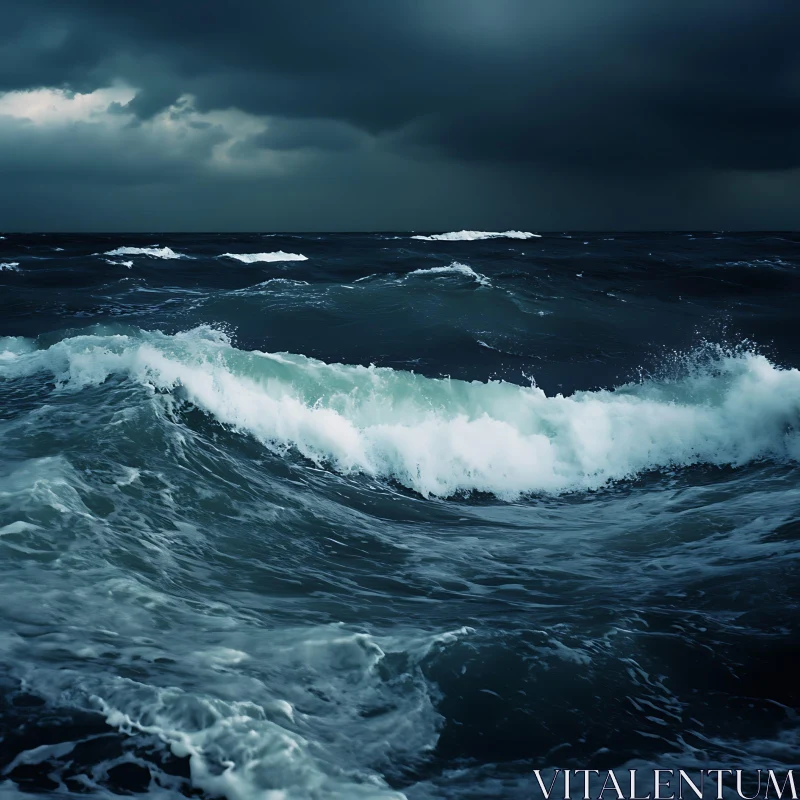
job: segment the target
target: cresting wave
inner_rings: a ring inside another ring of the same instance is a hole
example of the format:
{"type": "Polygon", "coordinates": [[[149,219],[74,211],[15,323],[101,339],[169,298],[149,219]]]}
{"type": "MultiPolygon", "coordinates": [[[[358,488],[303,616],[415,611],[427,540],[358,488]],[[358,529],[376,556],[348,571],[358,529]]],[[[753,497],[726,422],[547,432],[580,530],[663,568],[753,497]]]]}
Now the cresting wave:
{"type": "Polygon", "coordinates": [[[292,449],[319,465],[327,465],[343,473],[362,473],[395,481],[425,496],[448,496],[477,490],[510,500],[527,493],[553,493],[597,489],[611,481],[631,478],[646,471],[698,464],[739,466],[761,458],[800,459],[800,371],[774,367],[765,357],[749,352],[720,354],[712,364],[690,370],[682,380],[628,384],[611,391],[582,391],[569,396],[547,396],[541,389],[500,382],[486,383],[427,378],[413,373],[383,368],[329,364],[298,355],[245,352],[232,347],[226,335],[207,326],[171,336],[152,331],[132,335],[87,335],[68,338],[42,350],[26,339],[0,339],[0,377],[14,380],[49,372],[60,391],[102,384],[110,375],[124,376],[146,387],[177,393],[224,424],[255,437],[276,454],[292,449]]]}
{"type": "Polygon", "coordinates": [[[539,234],[528,232],[510,230],[502,232],[468,231],[463,229],[462,231],[428,235],[415,235],[411,237],[413,239],[427,241],[472,241],[499,238],[521,239],[542,238],[539,234]]]}
{"type": "Polygon", "coordinates": [[[120,247],[104,253],[104,255],[111,256],[118,256],[141,255],[168,260],[187,258],[191,257],[174,251],[169,247],[160,247],[156,245],[152,247],[120,247]]]}
{"type": "Polygon", "coordinates": [[[262,262],[308,261],[306,256],[301,254],[289,253],[282,251],[271,252],[247,254],[242,254],[226,253],[219,257],[224,258],[231,258],[247,264],[262,262]]]}
{"type": "Polygon", "coordinates": [[[459,274],[472,279],[482,286],[491,286],[491,281],[486,276],[476,272],[468,265],[458,262],[454,262],[449,265],[424,269],[419,269],[408,272],[406,276],[436,275],[445,274],[459,274]]]}

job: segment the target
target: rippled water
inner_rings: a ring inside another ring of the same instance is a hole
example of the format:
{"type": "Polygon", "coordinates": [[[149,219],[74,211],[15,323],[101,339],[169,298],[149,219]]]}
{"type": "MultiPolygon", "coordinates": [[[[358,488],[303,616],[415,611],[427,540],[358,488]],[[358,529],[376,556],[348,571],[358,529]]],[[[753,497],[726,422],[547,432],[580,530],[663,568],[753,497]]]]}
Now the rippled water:
{"type": "Polygon", "coordinates": [[[532,769],[655,766],[789,767],[798,765],[798,626],[800,342],[795,323],[800,284],[800,236],[785,234],[608,234],[458,240],[413,238],[409,235],[5,236],[0,248],[0,620],[0,793],[5,797],[136,794],[154,798],[527,798],[538,796],[532,769]]]}

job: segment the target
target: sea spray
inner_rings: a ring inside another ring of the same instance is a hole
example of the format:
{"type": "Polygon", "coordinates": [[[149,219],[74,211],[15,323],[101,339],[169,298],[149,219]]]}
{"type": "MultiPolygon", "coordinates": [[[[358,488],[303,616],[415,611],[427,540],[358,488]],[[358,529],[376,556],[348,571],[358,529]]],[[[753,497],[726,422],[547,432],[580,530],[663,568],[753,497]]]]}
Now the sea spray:
{"type": "Polygon", "coordinates": [[[254,437],[278,454],[290,448],[316,464],[330,466],[338,471],[394,480],[424,496],[446,497],[475,491],[490,493],[508,501],[530,493],[556,494],[593,489],[649,471],[701,464],[736,467],[760,459],[796,460],[800,452],[797,426],[800,419],[800,371],[775,367],[766,357],[748,351],[721,355],[716,360],[691,369],[683,379],[626,384],[614,389],[549,396],[539,388],[496,381],[486,383],[430,378],[400,370],[326,363],[300,355],[242,351],[234,348],[226,334],[207,326],[172,335],[144,331],[136,335],[86,335],[67,338],[47,348],[28,351],[16,344],[0,365],[0,377],[13,380],[45,371],[53,375],[59,390],[74,391],[101,384],[113,375],[181,396],[222,424],[254,437]]]}

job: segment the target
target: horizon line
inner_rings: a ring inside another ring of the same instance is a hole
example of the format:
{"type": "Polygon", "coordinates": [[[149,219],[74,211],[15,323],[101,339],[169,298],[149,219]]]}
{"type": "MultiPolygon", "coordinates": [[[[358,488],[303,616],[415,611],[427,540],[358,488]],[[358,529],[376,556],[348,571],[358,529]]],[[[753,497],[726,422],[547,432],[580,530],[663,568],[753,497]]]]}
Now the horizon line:
{"type": "MultiPolygon", "coordinates": [[[[417,234],[430,235],[441,231],[441,228],[423,229],[301,230],[290,229],[276,230],[94,230],[87,229],[66,230],[0,230],[0,236],[49,235],[157,235],[165,236],[180,235],[334,235],[417,234]]],[[[544,236],[556,235],[613,233],[620,234],[683,234],[800,234],[800,229],[762,228],[734,228],[730,229],[690,228],[639,229],[591,228],[551,229],[550,230],[526,231],[544,236]]],[[[487,232],[494,232],[487,229],[471,228],[465,230],[487,232]]]]}

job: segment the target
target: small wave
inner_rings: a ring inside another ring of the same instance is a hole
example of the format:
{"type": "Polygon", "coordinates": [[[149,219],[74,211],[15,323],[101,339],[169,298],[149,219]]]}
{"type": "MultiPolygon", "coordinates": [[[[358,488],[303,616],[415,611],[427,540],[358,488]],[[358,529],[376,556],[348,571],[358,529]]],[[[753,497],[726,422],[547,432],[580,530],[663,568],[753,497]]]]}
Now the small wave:
{"type": "Polygon", "coordinates": [[[170,260],[175,259],[189,258],[191,257],[174,251],[169,247],[160,247],[156,245],[152,247],[121,247],[111,251],[104,253],[104,255],[111,256],[124,256],[141,255],[170,260]]]}
{"type": "Polygon", "coordinates": [[[230,294],[236,296],[245,296],[255,294],[262,294],[271,290],[279,290],[288,287],[294,287],[309,286],[310,284],[306,281],[283,278],[273,278],[242,289],[232,290],[230,294]]]}
{"type": "Polygon", "coordinates": [[[779,257],[773,257],[769,258],[758,258],[750,260],[742,260],[722,262],[720,266],[727,267],[765,268],[794,268],[793,264],[784,260],[779,257]]]}
{"type": "Polygon", "coordinates": [[[492,286],[488,277],[476,272],[468,265],[458,262],[454,262],[447,266],[442,266],[425,269],[421,269],[415,270],[407,274],[408,276],[421,275],[450,274],[459,274],[471,278],[481,285],[486,286],[492,286]]]}
{"type": "Polygon", "coordinates": [[[274,252],[247,254],[240,254],[226,253],[219,257],[224,258],[231,258],[247,264],[262,262],[276,262],[299,261],[304,261],[308,260],[306,256],[301,254],[288,253],[281,251],[274,252]]]}
{"type": "Polygon", "coordinates": [[[111,265],[118,266],[124,266],[128,268],[133,268],[133,261],[130,260],[126,261],[116,261],[109,259],[104,259],[105,262],[111,265]]]}
{"type": "Polygon", "coordinates": [[[422,495],[447,497],[470,491],[488,492],[507,500],[529,493],[555,494],[598,489],[614,481],[629,479],[648,471],[702,464],[737,467],[762,458],[800,461],[800,370],[776,368],[766,357],[751,352],[719,353],[678,380],[647,380],[613,389],[548,396],[540,388],[495,381],[486,383],[430,378],[401,370],[325,363],[305,356],[238,351],[224,333],[205,327],[173,335],[143,332],[136,335],[87,335],[67,338],[43,350],[16,340],[6,348],[11,355],[0,363],[0,378],[23,378],[43,371],[54,375],[58,390],[97,385],[118,374],[146,387],[179,394],[224,425],[253,436],[279,456],[291,449],[319,465],[396,481],[422,495]]]}
{"type": "Polygon", "coordinates": [[[310,285],[308,281],[297,280],[278,277],[280,278],[272,278],[256,285],[258,287],[264,287],[272,284],[296,286],[306,286],[310,285]]]}
{"type": "Polygon", "coordinates": [[[19,262],[2,262],[0,265],[0,271],[21,271],[20,268],[19,262]]]}
{"type": "Polygon", "coordinates": [[[417,235],[410,237],[414,239],[428,241],[472,241],[499,238],[522,239],[541,238],[540,234],[511,230],[503,232],[495,232],[473,231],[462,230],[462,231],[431,235],[427,236],[423,235],[417,235]]]}

